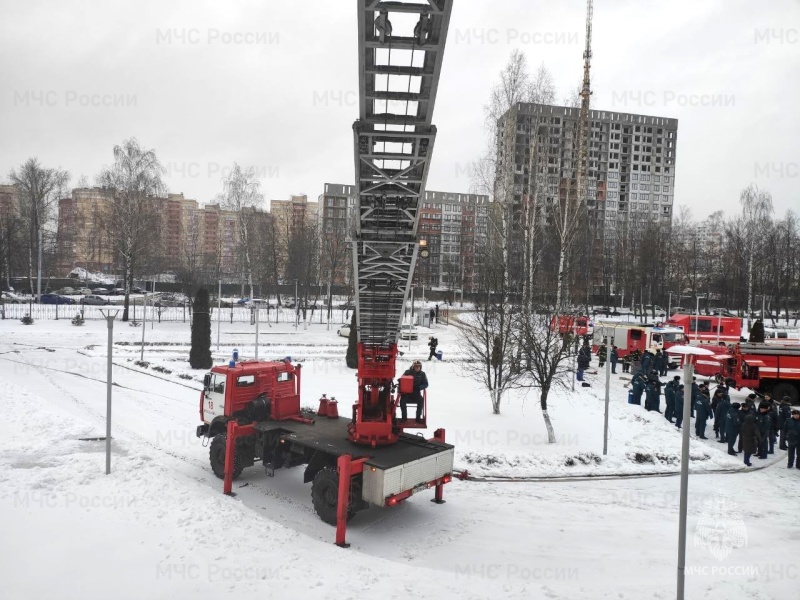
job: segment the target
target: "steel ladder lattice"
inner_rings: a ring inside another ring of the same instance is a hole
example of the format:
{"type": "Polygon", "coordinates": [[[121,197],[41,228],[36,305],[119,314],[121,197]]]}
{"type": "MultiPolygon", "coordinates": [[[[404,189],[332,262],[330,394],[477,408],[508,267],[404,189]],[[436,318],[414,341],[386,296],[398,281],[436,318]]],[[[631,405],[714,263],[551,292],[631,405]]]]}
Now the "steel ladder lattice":
{"type": "Polygon", "coordinates": [[[373,347],[384,347],[396,343],[417,257],[419,209],[423,198],[436,132],[431,123],[453,0],[430,0],[423,2],[402,2],[358,0],[360,118],[353,125],[354,135],[356,195],[351,233],[354,271],[358,341],[373,347]]]}

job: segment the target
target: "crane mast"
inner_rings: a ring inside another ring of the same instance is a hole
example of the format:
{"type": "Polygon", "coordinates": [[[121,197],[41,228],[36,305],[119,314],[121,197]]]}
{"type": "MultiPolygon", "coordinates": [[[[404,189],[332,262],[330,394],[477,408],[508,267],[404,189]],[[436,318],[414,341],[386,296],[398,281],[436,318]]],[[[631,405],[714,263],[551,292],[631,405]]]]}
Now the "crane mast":
{"type": "Polygon", "coordinates": [[[418,253],[418,222],[436,134],[432,119],[453,0],[432,0],[413,2],[358,0],[359,72],[359,119],[353,124],[356,196],[351,234],[358,348],[358,398],[348,432],[352,442],[374,446],[396,442],[400,431],[394,419],[397,343],[404,307],[408,297],[418,253]]]}

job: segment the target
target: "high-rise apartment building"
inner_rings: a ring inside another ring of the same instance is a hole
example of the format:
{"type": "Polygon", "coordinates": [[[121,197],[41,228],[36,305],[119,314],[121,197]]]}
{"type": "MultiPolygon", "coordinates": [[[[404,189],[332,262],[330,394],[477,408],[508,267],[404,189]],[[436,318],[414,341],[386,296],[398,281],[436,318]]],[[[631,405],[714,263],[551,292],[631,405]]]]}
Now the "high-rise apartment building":
{"type": "Polygon", "coordinates": [[[352,271],[352,249],[348,240],[353,224],[355,200],[355,186],[327,183],[324,186],[324,191],[318,198],[318,216],[320,243],[320,276],[322,281],[338,284],[346,284],[351,281],[352,271]]]}
{"type": "MultiPolygon", "coordinates": [[[[585,197],[586,213],[595,243],[591,253],[600,256],[622,231],[646,223],[671,224],[675,184],[677,119],[598,110],[591,110],[585,197]]],[[[525,205],[534,202],[541,214],[551,213],[555,202],[564,202],[568,192],[576,195],[576,175],[578,156],[579,108],[526,103],[518,103],[498,121],[496,199],[511,204],[517,216],[525,205]]],[[[512,244],[512,275],[518,273],[522,258],[519,244],[512,244]]]]}

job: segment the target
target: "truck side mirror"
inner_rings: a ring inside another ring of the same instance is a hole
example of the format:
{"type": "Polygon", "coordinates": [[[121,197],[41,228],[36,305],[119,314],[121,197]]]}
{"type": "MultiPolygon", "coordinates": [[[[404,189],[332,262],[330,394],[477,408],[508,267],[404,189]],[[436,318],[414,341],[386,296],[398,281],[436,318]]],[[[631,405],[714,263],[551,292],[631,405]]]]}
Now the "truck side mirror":
{"type": "Polygon", "coordinates": [[[212,374],[208,373],[204,376],[204,387],[205,391],[210,389],[211,379],[211,375],[212,374]]]}

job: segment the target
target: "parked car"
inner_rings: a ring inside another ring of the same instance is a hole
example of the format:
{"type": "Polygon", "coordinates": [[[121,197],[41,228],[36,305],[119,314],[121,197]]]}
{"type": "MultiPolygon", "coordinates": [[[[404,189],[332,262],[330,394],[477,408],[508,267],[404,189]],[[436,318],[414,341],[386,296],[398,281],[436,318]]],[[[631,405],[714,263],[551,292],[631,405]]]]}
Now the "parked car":
{"type": "Polygon", "coordinates": [[[76,294],[76,290],[74,288],[70,287],[64,287],[57,291],[56,294],[64,296],[74,295],[76,294]]]}
{"type": "Polygon", "coordinates": [[[136,294],[143,294],[144,292],[144,290],[140,287],[136,287],[136,286],[131,288],[131,293],[136,294]]]}
{"type": "Polygon", "coordinates": [[[65,296],[61,296],[57,294],[43,294],[40,298],[41,304],[75,304],[75,300],[69,297],[65,296]]]}
{"type": "Polygon", "coordinates": [[[100,296],[94,295],[88,295],[81,299],[79,303],[86,305],[110,305],[112,302],[100,296]]]}
{"type": "Polygon", "coordinates": [[[15,293],[8,291],[10,292],[4,292],[0,293],[0,297],[4,303],[15,304],[25,303],[26,301],[15,293]]]}
{"type": "Polygon", "coordinates": [[[418,333],[416,328],[414,328],[410,325],[403,325],[400,329],[399,338],[405,340],[418,340],[418,333]]]}
{"type": "Polygon", "coordinates": [[[125,289],[123,288],[116,287],[109,291],[109,295],[124,295],[125,293],[125,289]]]}
{"type": "Polygon", "coordinates": [[[87,296],[93,294],[92,290],[89,288],[83,287],[77,289],[77,294],[87,296]]]}
{"type": "Polygon", "coordinates": [[[349,325],[344,325],[340,326],[337,330],[337,335],[347,338],[349,338],[350,334],[350,325],[348,324],[349,325]]]}
{"type": "Polygon", "coordinates": [[[93,293],[96,295],[109,295],[109,293],[108,289],[101,287],[96,287],[98,288],[94,288],[93,293]]]}

